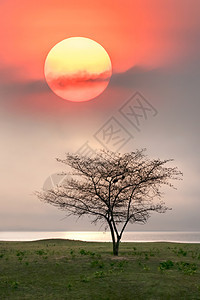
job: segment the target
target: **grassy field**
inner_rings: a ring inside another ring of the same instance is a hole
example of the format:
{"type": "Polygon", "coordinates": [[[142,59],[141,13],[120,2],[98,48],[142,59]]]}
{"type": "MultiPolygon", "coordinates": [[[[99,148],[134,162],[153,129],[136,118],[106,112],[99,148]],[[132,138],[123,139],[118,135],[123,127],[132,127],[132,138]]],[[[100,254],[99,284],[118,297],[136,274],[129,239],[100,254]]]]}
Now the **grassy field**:
{"type": "Polygon", "coordinates": [[[120,252],[119,257],[112,257],[112,247],[111,243],[96,243],[54,239],[32,242],[0,242],[0,299],[85,299],[97,300],[120,299],[120,300],[127,299],[150,299],[154,300],[159,299],[200,299],[200,244],[152,243],[122,243],[120,246],[120,252]]]}

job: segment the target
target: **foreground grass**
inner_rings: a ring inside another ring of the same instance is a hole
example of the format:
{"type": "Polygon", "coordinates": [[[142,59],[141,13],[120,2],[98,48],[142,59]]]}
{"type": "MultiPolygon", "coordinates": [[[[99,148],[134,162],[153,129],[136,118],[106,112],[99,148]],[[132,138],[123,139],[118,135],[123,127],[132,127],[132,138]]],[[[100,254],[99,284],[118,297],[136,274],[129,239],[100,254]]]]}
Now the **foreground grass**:
{"type": "Polygon", "coordinates": [[[132,299],[200,299],[200,244],[153,243],[122,243],[120,246],[120,252],[119,257],[112,257],[112,247],[111,243],[96,243],[55,239],[32,242],[0,242],[0,299],[85,299],[108,299],[132,299]]]}

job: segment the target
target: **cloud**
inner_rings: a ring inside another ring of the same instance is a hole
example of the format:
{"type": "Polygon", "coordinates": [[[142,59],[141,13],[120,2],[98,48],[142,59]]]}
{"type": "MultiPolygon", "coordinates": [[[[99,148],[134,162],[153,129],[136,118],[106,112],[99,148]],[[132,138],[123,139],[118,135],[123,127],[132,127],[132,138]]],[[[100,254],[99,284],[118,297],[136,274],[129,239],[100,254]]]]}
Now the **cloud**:
{"type": "Polygon", "coordinates": [[[79,86],[83,86],[87,84],[93,84],[103,82],[108,82],[110,78],[111,73],[110,71],[106,71],[99,74],[97,73],[94,74],[86,72],[87,71],[82,71],[69,76],[71,75],[65,75],[54,78],[50,73],[47,77],[47,79],[51,87],[55,89],[65,89],[68,87],[74,87],[74,89],[77,85],[79,86]]]}
{"type": "Polygon", "coordinates": [[[4,97],[9,97],[13,98],[15,96],[23,96],[28,95],[45,93],[49,91],[48,85],[46,84],[45,80],[35,80],[31,81],[27,81],[23,82],[15,81],[13,82],[11,81],[7,83],[2,84],[0,88],[1,90],[0,95],[4,97]]]}
{"type": "Polygon", "coordinates": [[[142,81],[147,80],[147,78],[151,78],[152,76],[156,77],[155,76],[159,77],[162,70],[160,69],[152,69],[154,70],[144,68],[139,66],[134,66],[125,72],[121,73],[117,73],[113,74],[111,79],[110,81],[110,85],[114,87],[114,86],[121,87],[125,87],[129,88],[134,86],[133,85],[137,86],[142,81]]]}

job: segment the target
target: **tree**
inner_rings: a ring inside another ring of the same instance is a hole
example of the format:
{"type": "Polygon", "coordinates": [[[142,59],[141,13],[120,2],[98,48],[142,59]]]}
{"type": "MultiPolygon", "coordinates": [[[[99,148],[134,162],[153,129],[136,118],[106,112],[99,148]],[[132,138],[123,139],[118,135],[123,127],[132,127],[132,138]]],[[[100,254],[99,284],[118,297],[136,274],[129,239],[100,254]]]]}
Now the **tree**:
{"type": "Polygon", "coordinates": [[[145,149],[129,153],[121,154],[103,150],[99,151],[94,158],[90,158],[75,154],[66,154],[66,159],[56,159],[60,162],[70,167],[72,171],[72,178],[64,180],[61,185],[47,191],[41,192],[36,192],[39,199],[68,212],[68,215],[76,215],[79,217],[86,215],[90,215],[94,217],[92,222],[102,221],[106,223],[110,230],[113,244],[113,254],[118,256],[119,245],[124,231],[128,223],[146,223],[153,211],[160,213],[164,213],[169,209],[161,199],[162,194],[160,190],[162,185],[175,186],[169,181],[181,179],[182,173],[175,167],[165,167],[165,164],[173,160],[148,159],[144,153],[145,149]],[[154,204],[154,198],[159,198],[158,202],[154,204]]]}

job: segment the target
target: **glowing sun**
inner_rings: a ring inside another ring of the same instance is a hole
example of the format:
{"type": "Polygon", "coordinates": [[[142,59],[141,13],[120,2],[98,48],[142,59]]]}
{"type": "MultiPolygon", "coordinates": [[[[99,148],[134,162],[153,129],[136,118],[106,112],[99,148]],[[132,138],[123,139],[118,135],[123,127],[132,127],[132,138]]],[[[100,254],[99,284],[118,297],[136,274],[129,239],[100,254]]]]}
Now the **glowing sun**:
{"type": "Polygon", "coordinates": [[[48,84],[52,91],[61,98],[72,101],[77,102],[87,101],[96,97],[102,93],[106,88],[112,74],[112,68],[111,61],[107,52],[100,44],[88,38],[80,37],[71,37],[56,44],[49,52],[46,59],[44,69],[45,77],[48,84]]]}

